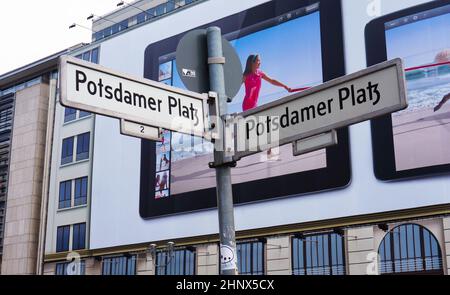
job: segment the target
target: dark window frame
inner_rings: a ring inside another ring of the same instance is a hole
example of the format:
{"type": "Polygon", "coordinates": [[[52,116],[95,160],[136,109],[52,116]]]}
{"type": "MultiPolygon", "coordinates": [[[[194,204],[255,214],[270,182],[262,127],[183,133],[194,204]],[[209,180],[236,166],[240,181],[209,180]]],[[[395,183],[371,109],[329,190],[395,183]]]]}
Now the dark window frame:
{"type": "Polygon", "coordinates": [[[104,257],[102,261],[102,275],[136,275],[137,271],[137,255],[121,255],[119,256],[104,257]]]}
{"type": "Polygon", "coordinates": [[[119,31],[122,31],[128,29],[129,25],[129,19],[126,19],[122,21],[119,24],[119,31]]]}
{"type": "Polygon", "coordinates": [[[56,233],[57,239],[56,248],[56,252],[64,252],[69,251],[70,247],[70,225],[66,225],[62,226],[58,226],[57,229],[57,235],[56,233]]]}
{"type": "Polygon", "coordinates": [[[98,64],[99,60],[99,47],[98,47],[91,49],[91,62],[95,64],[98,64]]]}
{"type": "Polygon", "coordinates": [[[74,121],[77,119],[77,110],[72,108],[66,107],[64,111],[64,123],[66,123],[74,121]]]}
{"type": "Polygon", "coordinates": [[[142,12],[140,13],[136,16],[136,18],[137,24],[144,23],[147,19],[147,17],[148,13],[146,12],[142,12]]]}
{"type": "Polygon", "coordinates": [[[74,141],[75,137],[73,136],[65,138],[64,138],[62,142],[61,161],[61,165],[63,165],[68,164],[73,162],[74,154],[74,141]]]}
{"type": "Polygon", "coordinates": [[[66,180],[68,181],[64,181],[60,182],[59,189],[59,196],[58,209],[62,209],[69,208],[71,207],[72,187],[72,180],[66,180]]]}
{"type": "Polygon", "coordinates": [[[84,110],[79,110],[78,119],[80,119],[91,116],[92,114],[91,112],[83,111],[84,110]]]}
{"type": "Polygon", "coordinates": [[[160,16],[166,13],[166,3],[163,3],[159,5],[155,7],[154,6],[155,12],[155,16],[160,16]]]}
{"type": "Polygon", "coordinates": [[[91,59],[91,51],[87,51],[82,54],[82,59],[85,61],[90,61],[91,59]]]}
{"type": "Polygon", "coordinates": [[[292,273],[294,275],[346,275],[346,251],[344,234],[330,232],[328,233],[323,233],[303,235],[296,235],[291,238],[291,251],[292,273]]]}
{"type": "Polygon", "coordinates": [[[265,275],[265,266],[266,241],[257,240],[255,241],[238,241],[236,245],[237,263],[239,275],[265,275]]]}
{"type": "Polygon", "coordinates": [[[81,250],[86,249],[86,223],[79,223],[73,225],[72,234],[72,250],[81,250]]]}
{"type": "Polygon", "coordinates": [[[197,252],[195,248],[184,248],[180,249],[175,249],[172,254],[171,259],[166,251],[161,251],[157,252],[156,259],[156,268],[155,275],[183,275],[187,276],[196,274],[196,262],[197,252]]]}
{"type": "Polygon", "coordinates": [[[88,132],[81,134],[77,135],[77,142],[76,157],[76,161],[80,161],[84,160],[89,159],[90,153],[90,132],[88,132]]]}
{"type": "Polygon", "coordinates": [[[83,177],[75,179],[75,184],[74,189],[75,187],[74,194],[74,206],[79,206],[87,204],[88,186],[88,177],[86,176],[87,177],[83,177]],[[85,187],[82,186],[85,185],[85,187]]]}

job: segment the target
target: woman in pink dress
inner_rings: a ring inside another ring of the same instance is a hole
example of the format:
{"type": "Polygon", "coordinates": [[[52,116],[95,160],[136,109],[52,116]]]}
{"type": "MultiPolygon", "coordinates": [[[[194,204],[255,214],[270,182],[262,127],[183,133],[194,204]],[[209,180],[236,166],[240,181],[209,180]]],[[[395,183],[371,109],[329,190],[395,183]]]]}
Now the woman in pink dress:
{"type": "Polygon", "coordinates": [[[248,57],[245,70],[243,74],[243,82],[245,85],[245,95],[242,106],[244,111],[257,107],[258,103],[259,93],[260,93],[262,78],[266,81],[275,86],[282,87],[290,93],[292,89],[280,82],[267,76],[264,72],[260,70],[261,62],[259,54],[253,54],[248,57]]]}
{"type": "MultiPolygon", "coordinates": [[[[260,70],[261,62],[259,54],[253,54],[248,57],[245,70],[243,74],[243,81],[242,81],[245,85],[245,95],[242,106],[243,112],[254,108],[258,106],[258,100],[262,82],[262,78],[263,79],[271,84],[275,86],[282,87],[288,92],[292,92],[293,90],[284,84],[268,76],[262,71],[260,70]]],[[[272,157],[272,152],[270,148],[267,152],[268,157],[272,157]]]]}

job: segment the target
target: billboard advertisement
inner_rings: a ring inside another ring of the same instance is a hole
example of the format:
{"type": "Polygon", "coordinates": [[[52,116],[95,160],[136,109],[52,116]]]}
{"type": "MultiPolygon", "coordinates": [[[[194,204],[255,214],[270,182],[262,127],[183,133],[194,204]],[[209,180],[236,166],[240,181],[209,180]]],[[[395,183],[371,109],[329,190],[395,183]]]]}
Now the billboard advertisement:
{"type": "MultiPolygon", "coordinates": [[[[328,5],[339,5],[339,1],[280,1],[250,0],[232,1],[208,0],[129,30],[100,42],[100,64],[111,69],[137,76],[148,78],[183,88],[176,70],[176,48],[179,40],[190,30],[218,25],[237,51],[244,69],[250,56],[259,54],[259,67],[249,88],[262,82],[256,102],[260,106],[288,95],[287,88],[274,85],[262,77],[261,73],[291,88],[312,86],[346,74],[366,68],[364,45],[364,27],[373,18],[366,15],[366,1],[342,1],[342,8],[324,9],[328,5]]],[[[447,173],[405,181],[387,182],[379,180],[374,173],[374,162],[383,166],[396,160],[387,153],[381,153],[380,158],[375,160],[377,142],[384,148],[389,145],[385,135],[392,127],[382,129],[383,141],[370,141],[376,129],[371,128],[371,122],[364,122],[338,131],[338,146],[296,158],[292,157],[291,144],[269,154],[265,152],[243,159],[233,171],[233,190],[235,206],[235,223],[237,232],[352,217],[423,207],[437,206],[449,203],[450,182],[447,173]]],[[[208,168],[212,148],[210,143],[201,139],[165,131],[161,143],[120,135],[120,120],[96,115],[92,167],[92,188],[90,230],[90,245],[92,249],[195,237],[204,237],[218,232],[214,170],[208,168]]],[[[231,112],[242,112],[246,95],[245,82],[229,107],[231,112]]],[[[399,1],[382,1],[384,12],[396,11],[413,5],[399,1]]],[[[386,30],[383,22],[381,33],[382,39],[373,38],[375,50],[385,43],[386,30]]],[[[441,116],[446,113],[447,101],[433,116],[441,116]]],[[[436,108],[442,96],[431,101],[429,108],[436,108]]],[[[414,63],[408,67],[419,66],[414,63]]]]}
{"type": "Polygon", "coordinates": [[[405,74],[407,85],[409,107],[405,110],[377,120],[373,122],[376,173],[379,178],[388,180],[450,172],[450,154],[447,149],[450,144],[450,118],[449,114],[450,82],[450,1],[436,1],[432,3],[414,7],[404,11],[383,17],[369,25],[366,37],[368,41],[383,40],[375,46],[368,45],[368,60],[370,64],[387,59],[402,58],[405,65],[405,74]]]}
{"type": "MultiPolygon", "coordinates": [[[[290,92],[319,85],[325,81],[343,74],[343,57],[339,55],[343,40],[334,40],[335,51],[323,50],[323,46],[341,34],[339,27],[332,28],[324,24],[323,17],[327,17],[329,24],[334,19],[340,20],[339,3],[303,1],[271,1],[266,3],[202,26],[219,26],[224,36],[236,50],[244,70],[241,89],[228,106],[229,114],[242,112],[287,96],[290,92]],[[336,11],[335,15],[324,16],[325,11],[336,11]],[[335,61],[330,65],[329,60],[335,61]]],[[[215,170],[208,167],[208,163],[213,161],[213,144],[201,138],[178,133],[165,131],[162,143],[142,141],[141,166],[141,216],[147,218],[215,207],[215,170]]],[[[292,145],[286,145],[241,159],[232,171],[233,192],[236,204],[252,202],[342,187],[350,181],[348,154],[347,130],[339,130],[339,146],[314,152],[297,157],[293,155],[292,145]],[[337,180],[318,183],[307,181],[310,177],[337,180]],[[337,159],[341,159],[339,174],[336,168],[337,159]]],[[[185,88],[177,71],[175,50],[183,33],[148,45],[145,52],[144,77],[180,88],[185,88]]]]}

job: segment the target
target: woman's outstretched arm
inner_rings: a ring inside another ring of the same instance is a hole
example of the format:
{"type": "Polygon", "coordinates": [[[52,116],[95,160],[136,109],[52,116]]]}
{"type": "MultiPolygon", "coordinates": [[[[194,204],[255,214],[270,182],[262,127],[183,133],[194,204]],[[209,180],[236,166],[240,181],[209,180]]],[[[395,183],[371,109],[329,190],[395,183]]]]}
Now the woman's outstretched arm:
{"type": "Polygon", "coordinates": [[[289,92],[291,91],[291,88],[290,88],[284,84],[277,80],[270,77],[265,74],[263,74],[262,77],[264,80],[275,86],[283,87],[284,88],[289,92]]]}

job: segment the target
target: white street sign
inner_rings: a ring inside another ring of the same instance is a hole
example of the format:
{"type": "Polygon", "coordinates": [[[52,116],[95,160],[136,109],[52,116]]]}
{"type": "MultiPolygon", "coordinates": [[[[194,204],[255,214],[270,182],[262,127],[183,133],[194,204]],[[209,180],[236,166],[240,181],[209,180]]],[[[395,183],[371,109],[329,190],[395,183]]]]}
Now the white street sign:
{"type": "Polygon", "coordinates": [[[68,107],[79,109],[103,115],[175,131],[202,137],[206,136],[205,124],[207,100],[207,94],[200,94],[179,89],[165,84],[112,71],[101,66],[83,61],[72,57],[64,56],[60,58],[60,90],[61,104],[68,107]]]}
{"type": "Polygon", "coordinates": [[[155,141],[161,141],[160,132],[160,128],[155,127],[133,122],[128,121],[124,119],[121,119],[120,130],[121,134],[130,136],[134,137],[147,139],[155,141]]]}
{"type": "Polygon", "coordinates": [[[236,124],[235,137],[235,160],[269,148],[289,143],[367,120],[407,108],[406,93],[403,66],[401,59],[395,59],[328,82],[321,85],[239,114],[233,119],[236,124]]]}

